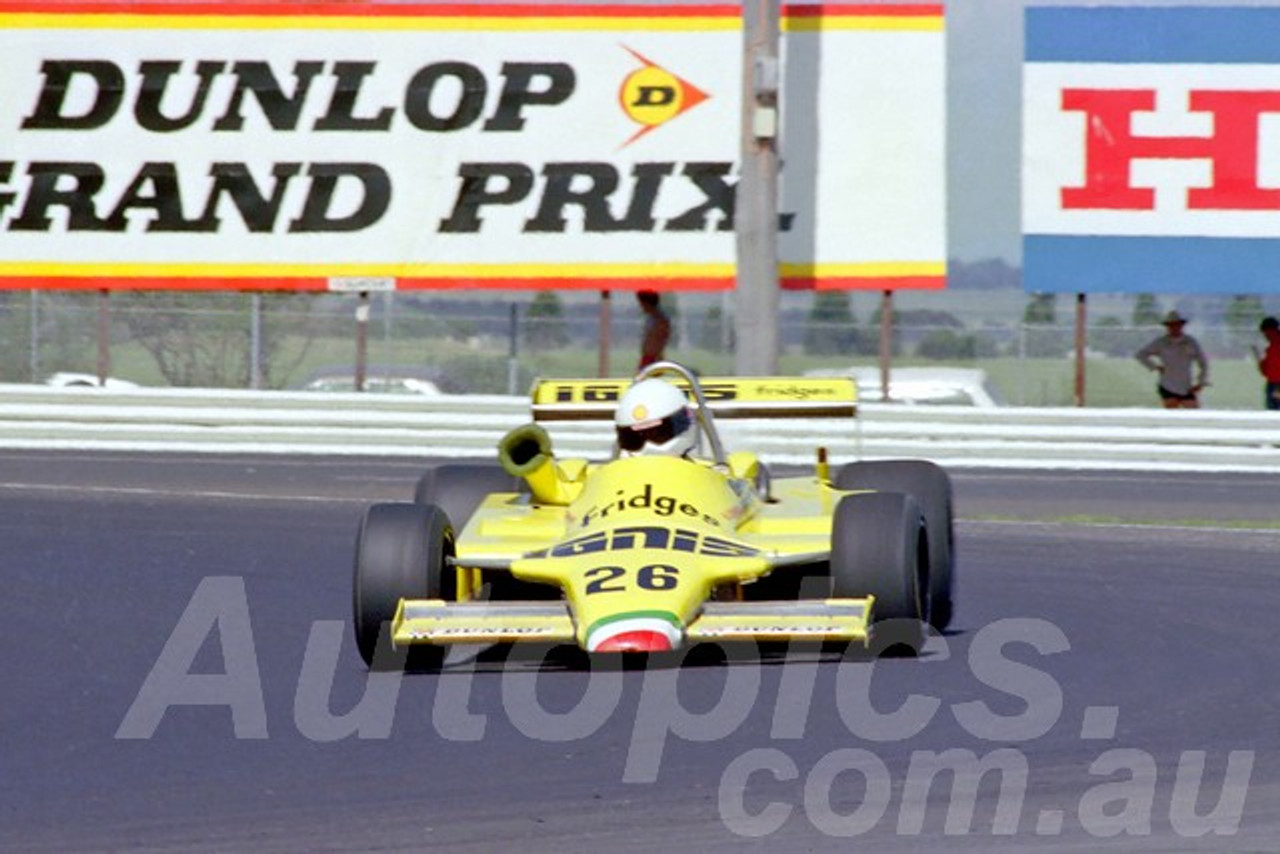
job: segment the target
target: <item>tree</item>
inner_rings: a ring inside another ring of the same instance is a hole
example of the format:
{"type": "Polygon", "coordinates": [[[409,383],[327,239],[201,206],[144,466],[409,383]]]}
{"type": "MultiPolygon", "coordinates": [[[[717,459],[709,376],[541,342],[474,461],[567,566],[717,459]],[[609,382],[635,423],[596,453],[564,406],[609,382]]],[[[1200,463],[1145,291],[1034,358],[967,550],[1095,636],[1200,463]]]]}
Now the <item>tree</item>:
{"type": "Polygon", "coordinates": [[[24,313],[15,308],[16,301],[12,292],[0,292],[0,381],[9,382],[30,380],[29,367],[31,343],[30,338],[30,310],[24,313]]]}
{"type": "Polygon", "coordinates": [[[680,311],[677,293],[673,291],[666,291],[661,294],[660,304],[670,323],[670,336],[667,343],[668,354],[672,349],[679,347],[681,343],[681,328],[680,311]]]}
{"type": "Polygon", "coordinates": [[[527,310],[525,328],[525,343],[532,350],[543,350],[564,347],[569,343],[569,336],[561,302],[556,291],[540,291],[535,297],[527,310]]]}
{"type": "Polygon", "coordinates": [[[1132,325],[1136,327],[1155,326],[1160,325],[1163,315],[1153,294],[1141,293],[1136,296],[1133,309],[1132,320],[1132,325]]]}
{"type": "Polygon", "coordinates": [[[1056,293],[1037,293],[1031,294],[1024,311],[1024,323],[1028,325],[1056,325],[1056,293]]]}
{"type": "Polygon", "coordinates": [[[183,292],[116,293],[112,298],[112,315],[123,322],[133,339],[152,355],[165,379],[173,386],[197,387],[247,386],[249,377],[249,324],[247,315],[235,303],[243,301],[243,294],[194,294],[183,292]]]}
{"type": "Polygon", "coordinates": [[[816,291],[807,320],[804,339],[805,353],[817,355],[851,354],[856,350],[858,335],[848,293],[842,290],[816,291]]]}
{"type": "Polygon", "coordinates": [[[1056,328],[1056,294],[1050,293],[1031,294],[1025,309],[1023,321],[1026,334],[1026,354],[1033,357],[1053,357],[1065,355],[1068,348],[1067,337],[1064,330],[1056,328]]]}
{"type": "Polygon", "coordinates": [[[1258,322],[1267,314],[1260,298],[1254,295],[1237,295],[1232,298],[1225,311],[1224,320],[1228,330],[1230,343],[1242,350],[1257,339],[1258,322]]]}
{"type": "Polygon", "coordinates": [[[6,328],[0,331],[7,348],[11,343],[19,347],[11,354],[19,360],[15,365],[22,379],[38,380],[43,376],[60,371],[88,372],[94,370],[97,356],[97,314],[99,295],[95,292],[69,291],[30,291],[25,307],[11,312],[6,328]],[[34,354],[38,376],[31,377],[31,362],[34,354]],[[36,317],[32,316],[32,299],[37,300],[36,317]],[[36,328],[32,329],[34,319],[36,328]]]}
{"type": "Polygon", "coordinates": [[[1126,328],[1121,318],[1110,316],[1105,316],[1096,320],[1089,330],[1089,346],[1112,357],[1123,358],[1129,356],[1144,343],[1133,339],[1135,335],[1140,334],[1126,328]]]}
{"type": "Polygon", "coordinates": [[[725,352],[726,333],[728,337],[729,349],[732,349],[733,333],[732,328],[726,328],[722,307],[718,304],[712,304],[705,313],[697,337],[697,347],[712,352],[725,352]]]}
{"type": "Polygon", "coordinates": [[[919,344],[916,351],[919,357],[943,361],[962,360],[967,361],[978,357],[978,344],[975,335],[959,333],[951,329],[936,329],[926,334],[919,344]]]}
{"type": "MultiPolygon", "coordinates": [[[[161,373],[171,385],[181,387],[247,387],[250,383],[251,361],[250,344],[254,302],[251,294],[235,293],[200,294],[185,292],[139,292],[112,294],[112,316],[122,322],[131,337],[154,358],[161,373]]],[[[312,299],[306,294],[269,294],[261,296],[265,320],[259,344],[263,383],[269,387],[279,387],[306,354],[311,338],[307,322],[312,299]],[[300,333],[304,344],[291,360],[282,357],[285,340],[300,333]]]]}

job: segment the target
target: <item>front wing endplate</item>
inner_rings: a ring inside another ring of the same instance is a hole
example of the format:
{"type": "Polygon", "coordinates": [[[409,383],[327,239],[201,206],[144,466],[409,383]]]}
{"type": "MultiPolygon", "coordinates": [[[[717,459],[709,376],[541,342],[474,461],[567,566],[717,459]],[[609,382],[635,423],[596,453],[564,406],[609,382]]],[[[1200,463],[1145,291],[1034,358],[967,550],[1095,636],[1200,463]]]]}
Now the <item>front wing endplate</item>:
{"type": "Polygon", "coordinates": [[[448,602],[437,599],[403,600],[393,625],[393,640],[396,645],[419,643],[452,644],[456,643],[571,642],[575,640],[574,626],[566,602],[448,602]]]}
{"type": "Polygon", "coordinates": [[[686,636],[691,642],[712,641],[774,641],[797,640],[866,641],[868,617],[871,603],[870,599],[829,599],[820,601],[766,602],[709,602],[704,605],[701,615],[687,627],[686,636]]]}

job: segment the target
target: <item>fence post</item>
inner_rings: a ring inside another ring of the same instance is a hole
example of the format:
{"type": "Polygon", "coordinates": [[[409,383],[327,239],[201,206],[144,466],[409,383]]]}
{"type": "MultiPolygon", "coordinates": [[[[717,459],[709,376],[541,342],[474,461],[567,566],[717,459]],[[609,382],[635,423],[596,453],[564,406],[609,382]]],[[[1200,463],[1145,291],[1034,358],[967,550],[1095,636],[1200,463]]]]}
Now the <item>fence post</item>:
{"type": "Polygon", "coordinates": [[[603,289],[600,293],[601,300],[599,307],[599,329],[597,374],[601,378],[609,377],[610,367],[611,327],[611,292],[603,289]]]}
{"type": "Polygon", "coordinates": [[[250,310],[250,388],[254,390],[261,389],[263,380],[262,363],[262,302],[261,293],[251,293],[250,310]]]}
{"type": "Polygon", "coordinates": [[[1074,399],[1075,407],[1085,407],[1085,364],[1087,341],[1087,332],[1086,295],[1078,292],[1076,302],[1075,331],[1075,366],[1074,399]]]}
{"type": "Polygon", "coordinates": [[[105,386],[107,378],[110,372],[110,325],[109,290],[104,288],[99,291],[98,310],[98,345],[97,368],[99,386],[105,386]]]}
{"type": "Polygon", "coordinates": [[[367,365],[367,331],[370,313],[369,296],[368,291],[359,291],[359,303],[356,310],[357,331],[356,346],[356,358],[354,382],[354,390],[362,393],[365,389],[365,384],[367,365]]]}
{"type": "Polygon", "coordinates": [[[879,337],[879,363],[881,386],[881,402],[889,402],[891,398],[891,370],[893,322],[893,290],[887,289],[882,292],[879,337]]]}
{"type": "Polygon", "coordinates": [[[518,371],[518,323],[519,307],[517,303],[512,303],[510,307],[509,324],[508,382],[508,394],[517,395],[518,371]]]}
{"type": "Polygon", "coordinates": [[[1026,391],[1027,379],[1027,335],[1028,331],[1026,321],[1021,321],[1018,326],[1017,348],[1018,366],[1018,405],[1026,405],[1027,399],[1026,391]]]}
{"type": "Polygon", "coordinates": [[[34,289],[30,291],[30,347],[29,360],[30,378],[32,383],[40,383],[40,367],[39,352],[40,344],[39,321],[39,291],[34,289]]]}

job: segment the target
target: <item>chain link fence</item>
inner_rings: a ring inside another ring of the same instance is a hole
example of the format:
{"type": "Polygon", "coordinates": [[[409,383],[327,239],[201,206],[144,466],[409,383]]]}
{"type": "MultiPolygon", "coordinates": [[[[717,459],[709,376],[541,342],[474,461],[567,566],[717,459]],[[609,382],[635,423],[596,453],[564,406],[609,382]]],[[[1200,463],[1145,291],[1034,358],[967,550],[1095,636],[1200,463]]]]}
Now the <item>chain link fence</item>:
{"type": "MultiPolygon", "coordinates": [[[[148,386],[350,390],[361,367],[367,390],[437,389],[459,393],[522,393],[535,375],[626,376],[634,369],[643,318],[629,292],[610,295],[497,292],[480,294],[378,293],[361,300],[357,295],[140,292],[16,292],[0,293],[0,382],[44,382],[61,373],[60,381],[93,380],[100,374],[148,386]]],[[[1061,306],[1048,322],[1027,323],[1028,296],[1018,291],[897,295],[890,351],[894,367],[963,367],[981,371],[998,398],[1011,405],[1071,405],[1075,379],[1074,316],[1061,306]]],[[[835,299],[809,293],[784,293],[779,320],[782,373],[799,373],[879,365],[881,295],[857,294],[835,299]]],[[[1090,304],[1087,334],[1087,402],[1094,406],[1155,405],[1152,380],[1131,355],[1163,330],[1157,321],[1132,323],[1131,299],[1115,298],[1090,304]]],[[[1263,342],[1256,332],[1262,305],[1231,317],[1229,300],[1176,303],[1194,319],[1189,329],[1211,355],[1213,382],[1206,405],[1254,409],[1261,385],[1249,354],[1263,342]]],[[[674,331],[667,353],[707,374],[732,373],[734,342],[732,294],[680,294],[663,297],[674,331]]]]}

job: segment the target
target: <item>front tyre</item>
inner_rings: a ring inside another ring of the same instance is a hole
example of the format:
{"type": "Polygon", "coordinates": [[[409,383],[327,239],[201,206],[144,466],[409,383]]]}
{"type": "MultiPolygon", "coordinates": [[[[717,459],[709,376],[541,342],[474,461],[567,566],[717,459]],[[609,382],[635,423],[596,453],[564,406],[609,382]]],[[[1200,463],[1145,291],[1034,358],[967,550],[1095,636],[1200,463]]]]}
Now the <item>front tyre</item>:
{"type": "Polygon", "coordinates": [[[404,503],[385,503],[371,506],[362,520],[357,534],[354,565],[353,596],[354,631],[360,656],[371,669],[382,670],[409,666],[414,669],[439,669],[447,649],[437,645],[414,645],[405,650],[393,650],[391,639],[391,624],[401,599],[440,598],[448,600],[456,599],[456,576],[447,560],[454,555],[454,533],[446,514],[436,506],[404,503]]]}
{"type": "Polygon", "coordinates": [[[845,496],[837,505],[834,517],[830,566],[832,596],[858,598],[870,595],[875,597],[871,629],[874,647],[884,650],[903,643],[914,652],[922,648],[928,581],[925,522],[915,497],[904,493],[872,492],[845,496]]]}

